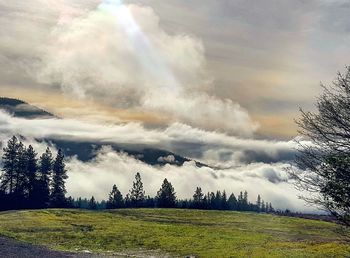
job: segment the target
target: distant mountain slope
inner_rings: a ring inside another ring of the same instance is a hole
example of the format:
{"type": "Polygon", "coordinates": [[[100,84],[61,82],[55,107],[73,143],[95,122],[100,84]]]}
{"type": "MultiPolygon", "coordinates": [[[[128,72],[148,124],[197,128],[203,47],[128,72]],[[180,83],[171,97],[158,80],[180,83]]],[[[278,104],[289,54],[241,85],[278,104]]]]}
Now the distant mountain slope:
{"type": "MultiPolygon", "coordinates": [[[[118,145],[114,143],[107,143],[83,142],[77,142],[66,140],[61,140],[51,139],[49,141],[59,148],[61,148],[67,156],[77,156],[78,159],[82,161],[88,161],[96,157],[98,151],[104,146],[110,146],[114,151],[119,152],[123,152],[141,161],[150,165],[160,165],[171,164],[180,166],[187,162],[192,160],[168,151],[154,148],[146,147],[143,148],[139,146],[129,146],[127,147],[118,145]]],[[[195,161],[194,161],[198,167],[203,167],[208,165],[195,161]]]]}
{"type": "Polygon", "coordinates": [[[29,104],[21,100],[11,98],[1,97],[0,98],[0,109],[2,109],[14,116],[28,119],[47,118],[54,117],[54,115],[35,106],[29,104]]]}
{"type": "MultiPolygon", "coordinates": [[[[123,146],[113,143],[106,143],[86,141],[63,140],[42,138],[36,140],[41,141],[52,142],[57,148],[61,148],[67,156],[75,156],[80,160],[86,162],[96,157],[98,151],[104,146],[110,146],[115,151],[120,152],[124,152],[145,163],[151,165],[160,165],[171,164],[180,166],[187,162],[192,160],[166,150],[154,148],[147,146],[133,145],[123,146]]],[[[0,97],[0,110],[2,109],[16,117],[29,119],[50,118],[56,117],[56,116],[39,108],[29,104],[21,100],[3,97],[0,97]]],[[[196,161],[195,162],[198,167],[208,166],[196,161]]]]}

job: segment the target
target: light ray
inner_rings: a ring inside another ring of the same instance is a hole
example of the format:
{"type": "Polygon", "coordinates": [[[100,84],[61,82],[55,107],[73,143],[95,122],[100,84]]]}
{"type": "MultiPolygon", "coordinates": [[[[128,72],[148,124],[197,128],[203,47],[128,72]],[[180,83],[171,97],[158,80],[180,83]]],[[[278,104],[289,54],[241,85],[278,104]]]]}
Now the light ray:
{"type": "Polygon", "coordinates": [[[145,33],[144,33],[139,25],[138,25],[128,7],[120,0],[104,0],[98,7],[99,10],[115,17],[118,26],[119,26],[123,29],[136,53],[138,60],[146,73],[155,78],[157,78],[162,81],[162,85],[167,91],[170,87],[171,90],[176,92],[179,88],[179,84],[169,66],[164,61],[161,55],[152,44],[145,33]]]}

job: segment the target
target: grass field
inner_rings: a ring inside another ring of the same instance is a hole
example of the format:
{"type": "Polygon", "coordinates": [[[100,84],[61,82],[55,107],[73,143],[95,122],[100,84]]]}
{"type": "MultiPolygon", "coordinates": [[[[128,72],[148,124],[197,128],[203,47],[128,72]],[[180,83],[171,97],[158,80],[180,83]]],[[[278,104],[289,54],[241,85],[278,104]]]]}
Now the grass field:
{"type": "Polygon", "coordinates": [[[199,257],[350,257],[350,243],[345,241],[344,232],[339,233],[339,227],[333,223],[263,214],[217,211],[184,210],[170,209],[124,209],[107,212],[98,212],[78,210],[66,210],[54,209],[50,210],[6,212],[0,213],[0,234],[23,241],[47,246],[53,249],[74,251],[89,250],[96,253],[153,254],[160,256],[182,257],[192,255],[199,257]]]}

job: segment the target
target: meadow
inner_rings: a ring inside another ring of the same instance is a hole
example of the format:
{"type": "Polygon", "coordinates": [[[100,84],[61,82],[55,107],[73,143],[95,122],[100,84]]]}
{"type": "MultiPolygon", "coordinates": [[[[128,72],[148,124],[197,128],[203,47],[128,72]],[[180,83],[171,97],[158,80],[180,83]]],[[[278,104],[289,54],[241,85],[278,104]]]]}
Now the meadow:
{"type": "Polygon", "coordinates": [[[123,209],[107,211],[97,211],[58,209],[0,212],[0,235],[10,237],[25,242],[47,246],[52,249],[79,252],[88,250],[94,253],[104,254],[135,255],[146,255],[177,257],[193,256],[198,257],[350,257],[350,243],[346,241],[350,233],[333,223],[321,221],[245,212],[162,209],[123,209]]]}

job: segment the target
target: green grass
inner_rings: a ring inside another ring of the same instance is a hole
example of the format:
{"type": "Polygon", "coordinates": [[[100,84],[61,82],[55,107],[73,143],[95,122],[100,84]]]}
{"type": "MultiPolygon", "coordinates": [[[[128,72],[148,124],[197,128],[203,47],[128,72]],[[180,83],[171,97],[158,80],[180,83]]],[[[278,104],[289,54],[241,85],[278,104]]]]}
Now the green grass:
{"type": "Polygon", "coordinates": [[[124,209],[107,212],[97,212],[77,210],[66,210],[55,209],[49,210],[7,212],[0,213],[0,234],[23,241],[48,246],[53,249],[74,251],[79,250],[88,250],[98,253],[114,252],[119,253],[141,253],[146,254],[155,253],[161,256],[165,254],[182,257],[188,255],[193,255],[200,257],[350,257],[350,244],[344,240],[344,234],[349,235],[349,231],[340,233],[339,228],[336,224],[320,221],[260,214],[235,212],[165,209],[124,209]]]}

